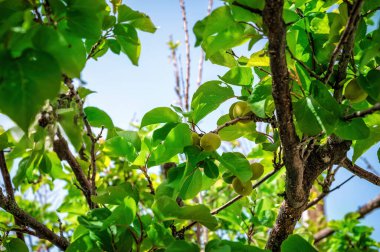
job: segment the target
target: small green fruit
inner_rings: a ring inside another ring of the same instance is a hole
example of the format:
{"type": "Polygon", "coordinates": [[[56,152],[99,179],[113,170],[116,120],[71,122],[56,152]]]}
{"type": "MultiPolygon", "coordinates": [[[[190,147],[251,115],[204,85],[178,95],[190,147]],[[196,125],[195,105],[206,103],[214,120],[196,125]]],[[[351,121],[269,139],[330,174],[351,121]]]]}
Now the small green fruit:
{"type": "Polygon", "coordinates": [[[240,180],[238,178],[234,178],[232,182],[233,190],[234,188],[235,192],[243,196],[246,196],[251,194],[252,190],[253,190],[251,181],[244,183],[240,180]]]}
{"type": "Polygon", "coordinates": [[[249,166],[251,167],[252,175],[251,180],[255,180],[259,178],[263,175],[264,171],[264,166],[262,164],[258,163],[253,163],[249,166]]]}
{"type": "Polygon", "coordinates": [[[199,146],[200,144],[200,139],[201,139],[199,135],[195,132],[192,132],[192,144],[195,146],[199,146]]]}
{"type": "Polygon", "coordinates": [[[353,103],[358,103],[365,100],[366,99],[368,95],[367,92],[360,87],[356,79],[352,79],[346,86],[343,92],[344,96],[348,99],[353,103]]]}
{"type": "Polygon", "coordinates": [[[232,104],[229,109],[229,116],[231,120],[236,118],[233,116],[233,112],[235,105],[239,102],[236,102],[232,104]]]}
{"type": "Polygon", "coordinates": [[[204,135],[203,135],[200,140],[200,146],[206,151],[213,151],[217,150],[220,146],[221,144],[221,140],[220,136],[214,133],[208,133],[204,135]]]}
{"type": "MultiPolygon", "coordinates": [[[[250,108],[248,103],[243,101],[239,101],[241,102],[237,102],[233,108],[232,113],[233,114],[233,118],[243,117],[251,114],[252,112],[250,108]]],[[[248,121],[240,121],[239,123],[245,124],[251,122],[247,120],[248,121]]]]}

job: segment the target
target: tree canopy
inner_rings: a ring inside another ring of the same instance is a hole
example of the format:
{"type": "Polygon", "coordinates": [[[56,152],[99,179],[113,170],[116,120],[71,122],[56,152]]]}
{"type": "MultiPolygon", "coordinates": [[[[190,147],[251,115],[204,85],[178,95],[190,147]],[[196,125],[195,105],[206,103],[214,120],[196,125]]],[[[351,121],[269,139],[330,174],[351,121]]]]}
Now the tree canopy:
{"type": "Polygon", "coordinates": [[[13,122],[13,127],[4,130],[0,124],[0,164],[3,186],[0,190],[0,245],[7,251],[49,250],[53,246],[65,251],[204,251],[208,252],[241,251],[378,251],[380,243],[371,238],[373,228],[361,225],[359,219],[380,206],[380,195],[338,221],[327,221],[323,211],[323,198],[350,180],[331,188],[337,171],[343,168],[372,184],[380,186],[380,178],[375,171],[358,166],[355,161],[380,141],[380,30],[376,16],[380,7],[380,0],[224,0],[222,6],[212,10],[210,0],[209,13],[193,27],[188,27],[184,0],[178,1],[185,33],[186,61],[184,79],[182,83],[176,53],[179,45],[171,41],[169,45],[175,72],[175,89],[180,103],[150,109],[131,130],[116,124],[102,108],[87,106],[86,99],[94,92],[89,85],[81,85],[81,74],[89,60],[100,60],[108,52],[126,57],[134,65],[138,65],[141,48],[140,32],[154,33],[157,29],[148,15],[123,4],[120,0],[30,0],[0,0],[0,112],[13,122]],[[204,59],[227,68],[226,74],[201,84],[194,93],[190,94],[190,48],[189,35],[191,28],[204,59]],[[211,132],[205,132],[198,124],[209,119],[209,114],[232,100],[230,111],[211,124],[216,126],[211,132]],[[42,194],[56,196],[59,202],[35,197],[42,194]],[[241,48],[248,48],[248,54],[240,54],[241,48]],[[352,159],[347,153],[353,151],[352,159]]]}

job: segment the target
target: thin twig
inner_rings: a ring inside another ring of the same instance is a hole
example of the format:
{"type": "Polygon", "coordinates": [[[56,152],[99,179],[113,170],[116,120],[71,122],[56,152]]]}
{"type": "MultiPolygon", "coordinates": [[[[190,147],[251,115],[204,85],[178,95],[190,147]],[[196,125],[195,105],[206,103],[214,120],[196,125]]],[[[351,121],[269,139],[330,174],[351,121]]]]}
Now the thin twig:
{"type": "Polygon", "coordinates": [[[324,78],[324,83],[328,83],[329,80],[333,72],[333,68],[335,64],[336,60],[343,45],[346,44],[349,39],[354,31],[357,24],[360,18],[360,11],[364,0],[357,0],[354,4],[352,8],[351,14],[347,22],[346,27],[342,35],[341,36],[339,41],[333,52],[329,62],[326,74],[324,78]]]}
{"type": "Polygon", "coordinates": [[[215,130],[214,130],[210,132],[217,133],[221,130],[227,127],[235,124],[239,122],[245,121],[262,122],[269,123],[271,124],[276,122],[275,118],[265,118],[257,117],[257,116],[253,114],[251,115],[240,117],[235,118],[217,127],[215,130]]]}
{"type": "Polygon", "coordinates": [[[318,197],[313,200],[309,202],[306,208],[307,209],[315,205],[329,194],[343,186],[344,184],[348,182],[353,178],[356,176],[354,175],[353,175],[340,184],[332,189],[326,192],[321,193],[318,197]]]}
{"type": "MultiPolygon", "coordinates": [[[[380,194],[366,204],[359,208],[360,209],[354,213],[358,213],[359,215],[358,219],[365,217],[368,214],[374,210],[380,207],[380,194]]],[[[329,228],[325,228],[314,235],[314,243],[316,244],[318,243],[325,238],[330,236],[336,231],[333,229],[329,228]]]]}
{"type": "Polygon", "coordinates": [[[179,66],[178,65],[176,52],[177,48],[174,44],[172,37],[170,36],[169,44],[169,48],[171,52],[170,60],[172,61],[173,66],[174,70],[175,84],[175,92],[178,98],[178,102],[180,107],[183,108],[183,104],[182,100],[183,98],[181,89],[180,76],[179,66]]]}
{"type": "Polygon", "coordinates": [[[295,57],[294,55],[288,47],[287,49],[288,53],[290,54],[291,58],[301,65],[310,75],[311,76],[318,80],[322,81],[323,83],[323,79],[311,69],[302,61],[295,57]]]}
{"type": "Polygon", "coordinates": [[[185,106],[186,110],[189,110],[189,99],[190,79],[190,47],[189,36],[187,18],[184,0],[179,0],[180,4],[181,12],[182,14],[183,24],[185,35],[186,56],[186,78],[185,76],[186,81],[185,94],[184,93],[185,101],[185,106]]]}
{"type": "MultiPolygon", "coordinates": [[[[215,215],[233,204],[245,196],[239,195],[238,195],[221,206],[211,211],[211,215],[215,215]]],[[[276,167],[275,169],[266,175],[260,180],[252,186],[253,189],[257,188],[259,186],[279,171],[281,167],[276,167]]],[[[183,233],[188,230],[192,227],[197,223],[199,222],[195,221],[194,221],[189,224],[181,229],[178,233],[183,233]]]]}
{"type": "MultiPolygon", "coordinates": [[[[201,53],[198,66],[198,71],[197,86],[199,87],[202,81],[203,70],[203,66],[204,62],[205,54],[203,49],[201,49],[201,53]]],[[[209,16],[211,12],[213,4],[213,0],[209,0],[208,5],[207,12],[207,16],[209,16]]]]}
{"type": "Polygon", "coordinates": [[[349,115],[344,116],[344,120],[352,120],[350,119],[365,117],[367,115],[372,114],[378,111],[380,111],[380,103],[376,103],[374,106],[368,109],[360,111],[355,112],[349,115]]]}
{"type": "MultiPolygon", "coordinates": [[[[11,179],[7,166],[5,156],[3,150],[0,150],[0,168],[4,183],[8,199],[11,201],[15,201],[13,186],[11,180],[11,179]]],[[[24,225],[23,224],[16,216],[15,219],[15,224],[18,226],[22,227],[24,225]]],[[[25,242],[23,234],[20,232],[16,232],[17,237],[25,242]]]]}
{"type": "Polygon", "coordinates": [[[155,190],[151,179],[147,171],[147,167],[145,166],[141,166],[140,169],[145,177],[148,183],[148,186],[150,190],[150,193],[153,195],[155,195],[155,190]]]}

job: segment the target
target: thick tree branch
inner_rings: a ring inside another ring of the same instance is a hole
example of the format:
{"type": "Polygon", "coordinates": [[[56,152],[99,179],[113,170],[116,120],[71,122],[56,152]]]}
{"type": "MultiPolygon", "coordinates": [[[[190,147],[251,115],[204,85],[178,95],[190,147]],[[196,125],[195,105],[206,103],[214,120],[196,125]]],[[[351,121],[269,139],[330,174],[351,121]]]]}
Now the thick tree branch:
{"type": "Polygon", "coordinates": [[[286,178],[286,194],[289,206],[298,208],[305,204],[305,194],[302,187],[303,179],[303,163],[298,150],[298,146],[299,140],[296,134],[295,127],[293,122],[292,105],[289,83],[289,77],[286,59],[286,28],[282,17],[283,5],[283,0],[267,0],[265,6],[263,13],[263,18],[264,22],[268,28],[269,52],[272,77],[272,93],[276,109],[276,113],[280,131],[280,137],[284,152],[284,159],[287,173],[286,178]]]}
{"type": "MultiPolygon", "coordinates": [[[[375,209],[380,208],[380,193],[379,195],[369,202],[361,207],[360,207],[358,211],[355,212],[359,214],[359,216],[358,218],[360,219],[364,217],[375,209]]],[[[316,244],[318,243],[325,238],[331,235],[336,231],[330,228],[327,228],[320,231],[314,235],[314,243],[316,244]]]]}
{"type": "Polygon", "coordinates": [[[367,171],[360,167],[355,164],[351,163],[353,162],[347,158],[345,158],[342,162],[342,166],[353,173],[354,174],[361,178],[362,178],[375,185],[380,186],[380,177],[372,173],[367,171]]]}
{"type": "Polygon", "coordinates": [[[349,19],[348,19],[345,30],[343,32],[337,45],[332,54],[327,70],[326,74],[324,78],[324,83],[328,83],[329,80],[333,72],[333,69],[339,54],[342,48],[349,51],[342,55],[343,59],[340,64],[342,65],[338,67],[342,70],[347,67],[348,61],[351,54],[353,44],[351,45],[346,43],[353,43],[354,34],[358,23],[360,19],[360,13],[364,0],[357,0],[352,7],[349,19]]]}
{"type": "Polygon", "coordinates": [[[62,162],[63,160],[67,161],[73,172],[80,185],[81,188],[80,188],[83,192],[85,197],[88,204],[91,209],[94,208],[94,204],[91,200],[91,185],[77,160],[70,150],[67,141],[64,139],[59,130],[57,130],[57,136],[59,138],[55,140],[53,144],[53,148],[62,162]]]}
{"type": "Polygon", "coordinates": [[[59,236],[53,232],[47,227],[35,219],[27,213],[21,209],[19,207],[16,202],[8,198],[3,194],[2,190],[0,190],[0,207],[11,214],[16,218],[29,227],[35,230],[36,235],[38,232],[38,237],[45,239],[49,241],[61,249],[64,250],[69,246],[69,242],[63,237],[59,236]]]}
{"type": "Polygon", "coordinates": [[[351,114],[345,116],[344,119],[345,120],[352,120],[350,119],[365,117],[367,115],[373,114],[374,113],[378,111],[380,111],[380,103],[376,103],[374,106],[368,109],[360,111],[355,112],[351,114]]]}
{"type": "MultiPolygon", "coordinates": [[[[8,199],[12,201],[15,201],[13,186],[11,180],[11,179],[7,166],[5,158],[4,151],[2,150],[0,150],[0,168],[4,183],[8,199]]],[[[16,234],[18,238],[24,241],[24,237],[22,233],[17,231],[16,230],[16,234]]],[[[15,224],[18,226],[22,227],[23,225],[23,223],[17,218],[15,218],[15,224]]]]}

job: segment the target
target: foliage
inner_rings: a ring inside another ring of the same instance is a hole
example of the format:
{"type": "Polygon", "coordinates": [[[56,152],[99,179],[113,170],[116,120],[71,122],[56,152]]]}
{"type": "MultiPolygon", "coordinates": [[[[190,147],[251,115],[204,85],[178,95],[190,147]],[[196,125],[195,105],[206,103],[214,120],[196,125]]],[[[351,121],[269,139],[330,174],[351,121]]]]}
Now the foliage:
{"type": "MultiPolygon", "coordinates": [[[[85,100],[93,91],[82,86],[73,86],[73,79],[79,79],[88,59],[97,60],[108,52],[125,54],[133,64],[137,66],[141,48],[138,31],[154,33],[156,28],[148,16],[114,0],[109,5],[103,0],[50,0],[46,1],[0,0],[0,111],[15,123],[14,127],[5,131],[0,128],[0,150],[7,150],[6,165],[12,169],[12,182],[20,196],[38,194],[61,187],[59,194],[64,195],[56,213],[48,202],[38,202],[29,197],[17,196],[15,202],[39,223],[69,239],[70,245],[60,247],[69,251],[200,251],[198,244],[204,242],[205,251],[264,251],[286,189],[283,150],[279,135],[282,130],[276,121],[268,40],[268,27],[263,23],[262,14],[265,1],[225,0],[223,5],[195,24],[196,46],[201,46],[210,62],[229,68],[219,79],[203,83],[192,96],[189,112],[175,106],[153,108],[144,115],[139,126],[130,131],[118,127],[107,113],[99,108],[85,106],[85,100]],[[219,118],[212,133],[219,134],[224,146],[216,151],[206,151],[193,141],[192,134],[206,135],[197,125],[227,101],[247,101],[251,112],[242,117],[232,118],[227,114],[219,118]],[[253,182],[253,192],[246,198],[234,192],[231,183],[234,178],[251,183],[252,172],[249,164],[254,162],[264,165],[264,176],[253,182]],[[244,150],[235,145],[237,139],[254,144],[252,149],[244,150]],[[198,223],[209,236],[197,241],[198,223]],[[234,46],[244,53],[239,57],[233,50],[234,46]],[[233,204],[225,205],[231,198],[233,204]]],[[[300,150],[307,160],[308,146],[323,146],[332,136],[352,142],[354,162],[380,140],[380,116],[376,111],[346,119],[355,112],[366,111],[380,102],[380,56],[379,43],[380,29],[371,28],[375,11],[380,7],[380,1],[365,1],[355,37],[353,54],[342,78],[338,65],[334,66],[331,79],[322,79],[328,72],[331,57],[347,24],[350,1],[295,0],[284,2],[283,18],[286,25],[286,58],[290,81],[290,91],[297,137],[303,140],[300,150]],[[368,95],[365,100],[354,103],[342,95],[343,86],[354,79],[368,95]]],[[[318,248],[325,250],[373,251],[380,246],[370,238],[371,228],[358,225],[357,216],[331,223],[336,233],[318,248]]],[[[59,244],[38,234],[42,229],[27,222],[19,224],[12,209],[4,203],[0,218],[1,242],[6,251],[27,251],[24,242],[13,235],[15,231],[43,238],[33,241],[33,251],[59,244]]],[[[306,231],[301,235],[291,235],[281,246],[283,251],[316,251],[312,243],[312,233],[306,231]]],[[[322,170],[319,177],[323,179],[331,174],[322,170]]]]}

